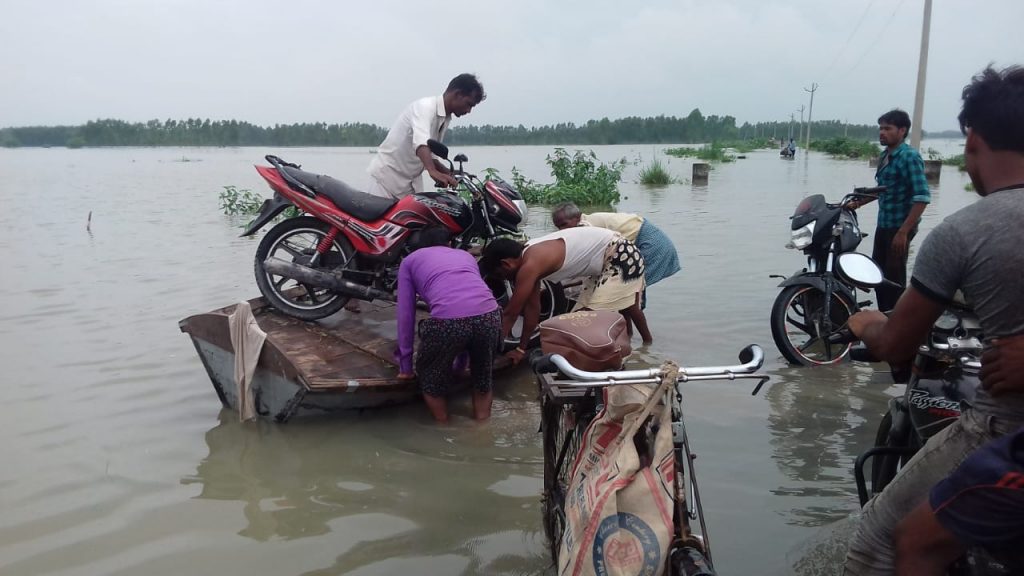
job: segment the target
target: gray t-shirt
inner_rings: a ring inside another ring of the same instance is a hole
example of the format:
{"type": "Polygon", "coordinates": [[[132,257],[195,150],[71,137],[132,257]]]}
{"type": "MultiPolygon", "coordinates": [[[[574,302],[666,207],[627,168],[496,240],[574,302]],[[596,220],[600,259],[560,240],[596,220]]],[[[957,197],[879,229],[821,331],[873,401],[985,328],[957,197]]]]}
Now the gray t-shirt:
{"type": "MultiPolygon", "coordinates": [[[[949,216],[925,238],[916,257],[911,283],[919,291],[931,298],[944,302],[951,301],[957,289],[962,292],[965,300],[978,316],[986,339],[1024,333],[1024,186],[995,192],[949,216]]],[[[980,390],[974,406],[988,413],[1024,419],[1024,395],[993,399],[980,390]]]]}

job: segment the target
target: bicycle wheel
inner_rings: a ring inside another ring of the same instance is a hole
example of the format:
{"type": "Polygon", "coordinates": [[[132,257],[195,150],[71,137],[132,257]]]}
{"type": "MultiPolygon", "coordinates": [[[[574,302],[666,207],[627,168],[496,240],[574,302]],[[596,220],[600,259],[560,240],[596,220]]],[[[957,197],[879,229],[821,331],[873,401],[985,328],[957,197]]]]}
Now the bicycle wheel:
{"type": "Polygon", "coordinates": [[[578,402],[561,404],[549,400],[545,397],[542,401],[541,418],[541,428],[543,443],[544,469],[544,490],[542,504],[543,522],[553,561],[557,563],[562,536],[566,526],[565,501],[569,483],[569,475],[582,443],[583,435],[595,414],[593,396],[590,393],[578,402]]]}

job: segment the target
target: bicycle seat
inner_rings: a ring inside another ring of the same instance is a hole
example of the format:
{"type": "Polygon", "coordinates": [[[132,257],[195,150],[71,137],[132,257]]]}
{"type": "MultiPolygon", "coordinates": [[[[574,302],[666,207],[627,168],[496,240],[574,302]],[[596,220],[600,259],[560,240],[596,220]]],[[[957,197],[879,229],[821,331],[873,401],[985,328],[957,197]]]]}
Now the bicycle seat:
{"type": "Polygon", "coordinates": [[[280,166],[278,170],[284,170],[290,176],[315,192],[327,197],[339,208],[349,214],[363,221],[371,221],[382,217],[398,200],[383,198],[357,190],[343,182],[328,176],[313,173],[287,166],[280,166]]]}

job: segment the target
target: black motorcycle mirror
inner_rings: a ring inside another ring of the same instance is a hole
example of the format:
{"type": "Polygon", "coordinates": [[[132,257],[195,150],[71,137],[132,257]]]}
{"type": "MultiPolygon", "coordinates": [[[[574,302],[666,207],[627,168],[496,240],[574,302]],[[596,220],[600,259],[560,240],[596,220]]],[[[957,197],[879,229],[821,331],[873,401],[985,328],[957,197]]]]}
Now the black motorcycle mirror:
{"type": "Polygon", "coordinates": [[[436,140],[432,139],[428,139],[427,144],[429,149],[431,153],[443,159],[447,160],[449,151],[447,146],[440,142],[436,140]]]}

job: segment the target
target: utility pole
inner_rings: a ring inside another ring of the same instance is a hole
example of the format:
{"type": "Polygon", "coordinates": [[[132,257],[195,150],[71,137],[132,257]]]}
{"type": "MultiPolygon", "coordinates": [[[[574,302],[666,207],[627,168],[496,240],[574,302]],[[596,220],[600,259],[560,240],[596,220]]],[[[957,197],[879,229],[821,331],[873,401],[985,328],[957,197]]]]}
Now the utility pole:
{"type": "Polygon", "coordinates": [[[848,129],[849,125],[848,123],[848,119],[844,119],[844,137],[845,139],[848,135],[848,129]]]}
{"type": "Polygon", "coordinates": [[[810,104],[808,112],[808,123],[804,146],[805,150],[809,150],[809,143],[811,130],[813,107],[814,94],[818,87],[817,83],[812,83],[812,88],[810,89],[804,88],[805,91],[811,93],[810,104]]]}
{"type": "Polygon", "coordinates": [[[918,149],[920,148],[922,128],[924,93],[926,78],[927,61],[929,41],[931,12],[932,0],[925,0],[918,74],[911,132],[911,146],[918,149]]]}

